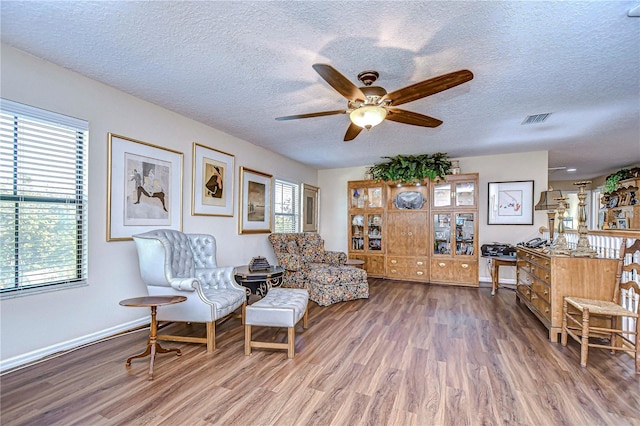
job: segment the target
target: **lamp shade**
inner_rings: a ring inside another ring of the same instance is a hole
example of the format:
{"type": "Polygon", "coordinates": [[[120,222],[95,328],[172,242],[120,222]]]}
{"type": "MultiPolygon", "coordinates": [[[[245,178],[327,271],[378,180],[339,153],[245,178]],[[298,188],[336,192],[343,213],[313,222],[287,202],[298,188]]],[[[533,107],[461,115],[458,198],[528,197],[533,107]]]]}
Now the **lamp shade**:
{"type": "Polygon", "coordinates": [[[385,119],[387,112],[385,108],[377,106],[364,106],[353,110],[350,114],[350,118],[353,123],[358,126],[364,128],[368,130],[373,127],[381,123],[385,119]]]}
{"type": "Polygon", "coordinates": [[[558,201],[555,199],[562,197],[562,191],[558,190],[549,189],[548,191],[543,191],[540,195],[540,199],[536,205],[534,210],[553,210],[559,207],[558,201]]]}

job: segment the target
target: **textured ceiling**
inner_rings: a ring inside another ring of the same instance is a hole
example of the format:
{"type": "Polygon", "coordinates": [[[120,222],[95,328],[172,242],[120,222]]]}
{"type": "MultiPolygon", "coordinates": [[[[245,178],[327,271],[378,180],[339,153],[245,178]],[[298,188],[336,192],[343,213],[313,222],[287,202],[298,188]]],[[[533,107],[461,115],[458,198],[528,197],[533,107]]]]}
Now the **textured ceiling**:
{"type": "Polygon", "coordinates": [[[430,2],[406,1],[382,2],[347,1],[291,2],[62,1],[1,1],[0,6],[2,42],[286,156],[318,168],[358,166],[378,162],[381,156],[442,152],[457,157],[550,150],[549,167],[575,167],[579,170],[571,175],[562,170],[550,173],[551,180],[590,178],[640,161],[640,19],[626,16],[639,1],[575,2],[482,1],[430,2]],[[373,68],[381,74],[377,84],[390,91],[452,71],[469,68],[475,79],[460,86],[402,106],[445,121],[438,129],[411,126],[387,121],[347,143],[342,141],[349,122],[347,114],[290,121],[275,121],[274,117],[345,108],[347,102],[311,68],[314,63],[329,63],[355,83],[360,71],[373,68]],[[553,112],[543,124],[520,125],[527,115],[553,112]]]}

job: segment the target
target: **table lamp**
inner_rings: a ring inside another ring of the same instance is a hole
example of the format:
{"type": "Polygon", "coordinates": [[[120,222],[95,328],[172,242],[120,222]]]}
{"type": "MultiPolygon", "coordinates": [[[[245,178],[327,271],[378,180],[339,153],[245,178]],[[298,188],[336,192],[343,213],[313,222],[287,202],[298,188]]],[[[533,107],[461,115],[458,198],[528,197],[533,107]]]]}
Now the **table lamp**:
{"type": "Polygon", "coordinates": [[[549,187],[549,190],[541,192],[539,200],[535,207],[535,210],[545,210],[547,211],[549,226],[549,243],[552,243],[554,238],[555,218],[555,210],[558,206],[558,202],[556,198],[562,197],[562,192],[559,190],[553,190],[553,188],[549,187]]]}

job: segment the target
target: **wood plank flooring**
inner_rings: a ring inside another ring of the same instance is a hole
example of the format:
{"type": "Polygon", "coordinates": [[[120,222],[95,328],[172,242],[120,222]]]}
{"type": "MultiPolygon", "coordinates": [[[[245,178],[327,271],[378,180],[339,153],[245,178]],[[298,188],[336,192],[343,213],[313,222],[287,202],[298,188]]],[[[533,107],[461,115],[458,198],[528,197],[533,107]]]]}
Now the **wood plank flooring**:
{"type": "MultiPolygon", "coordinates": [[[[125,367],[126,358],[144,349],[148,330],[142,330],[83,348],[0,377],[0,424],[5,425],[459,425],[640,425],[640,376],[634,376],[632,358],[624,353],[612,356],[605,350],[590,350],[588,368],[579,367],[579,346],[572,341],[567,348],[549,342],[547,330],[527,309],[516,304],[514,292],[503,288],[492,298],[489,288],[466,288],[370,279],[370,298],[321,308],[310,301],[310,329],[297,328],[296,357],[288,361],[285,351],[255,350],[249,358],[244,355],[243,329],[238,319],[230,319],[218,327],[216,352],[208,355],[203,345],[160,342],[166,347],[181,347],[183,355],[165,354],[156,357],[154,381],[147,381],[148,358],[133,361],[130,369],[125,367]]],[[[203,332],[203,325],[169,325],[183,332],[203,332]]],[[[254,335],[269,340],[274,334],[274,329],[254,328],[254,335]]]]}

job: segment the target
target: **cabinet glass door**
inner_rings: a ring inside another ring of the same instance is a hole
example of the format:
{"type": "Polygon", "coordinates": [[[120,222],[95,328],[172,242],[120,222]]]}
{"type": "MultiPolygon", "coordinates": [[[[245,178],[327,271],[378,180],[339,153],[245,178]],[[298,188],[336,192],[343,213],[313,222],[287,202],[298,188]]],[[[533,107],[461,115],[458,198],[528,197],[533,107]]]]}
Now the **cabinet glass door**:
{"type": "Polygon", "coordinates": [[[445,214],[436,214],[433,216],[434,232],[433,236],[434,240],[434,254],[451,254],[451,216],[450,212],[445,214]]]}
{"type": "Polygon", "coordinates": [[[450,183],[441,183],[433,186],[433,195],[432,202],[433,207],[450,207],[451,205],[452,187],[450,183]]]}
{"type": "Polygon", "coordinates": [[[383,189],[380,185],[380,187],[373,187],[367,188],[367,200],[366,198],[368,208],[383,208],[383,189]]]}
{"type": "Polygon", "coordinates": [[[351,215],[351,250],[364,250],[365,234],[365,224],[364,215],[359,214],[357,215],[351,215]]]}
{"type": "Polygon", "coordinates": [[[457,213],[455,216],[456,224],[455,222],[456,238],[456,255],[461,255],[472,256],[474,252],[475,213],[457,213]]]}
{"type": "Polygon", "coordinates": [[[455,194],[456,202],[456,206],[474,206],[475,198],[475,182],[461,182],[456,184],[456,196],[455,194]]]}
{"type": "Polygon", "coordinates": [[[368,193],[366,192],[366,188],[354,188],[350,190],[351,202],[351,208],[364,208],[368,200],[368,193]]]}
{"type": "Polygon", "coordinates": [[[367,221],[368,235],[368,249],[372,251],[382,251],[382,216],[379,214],[370,214],[367,221]]]}

